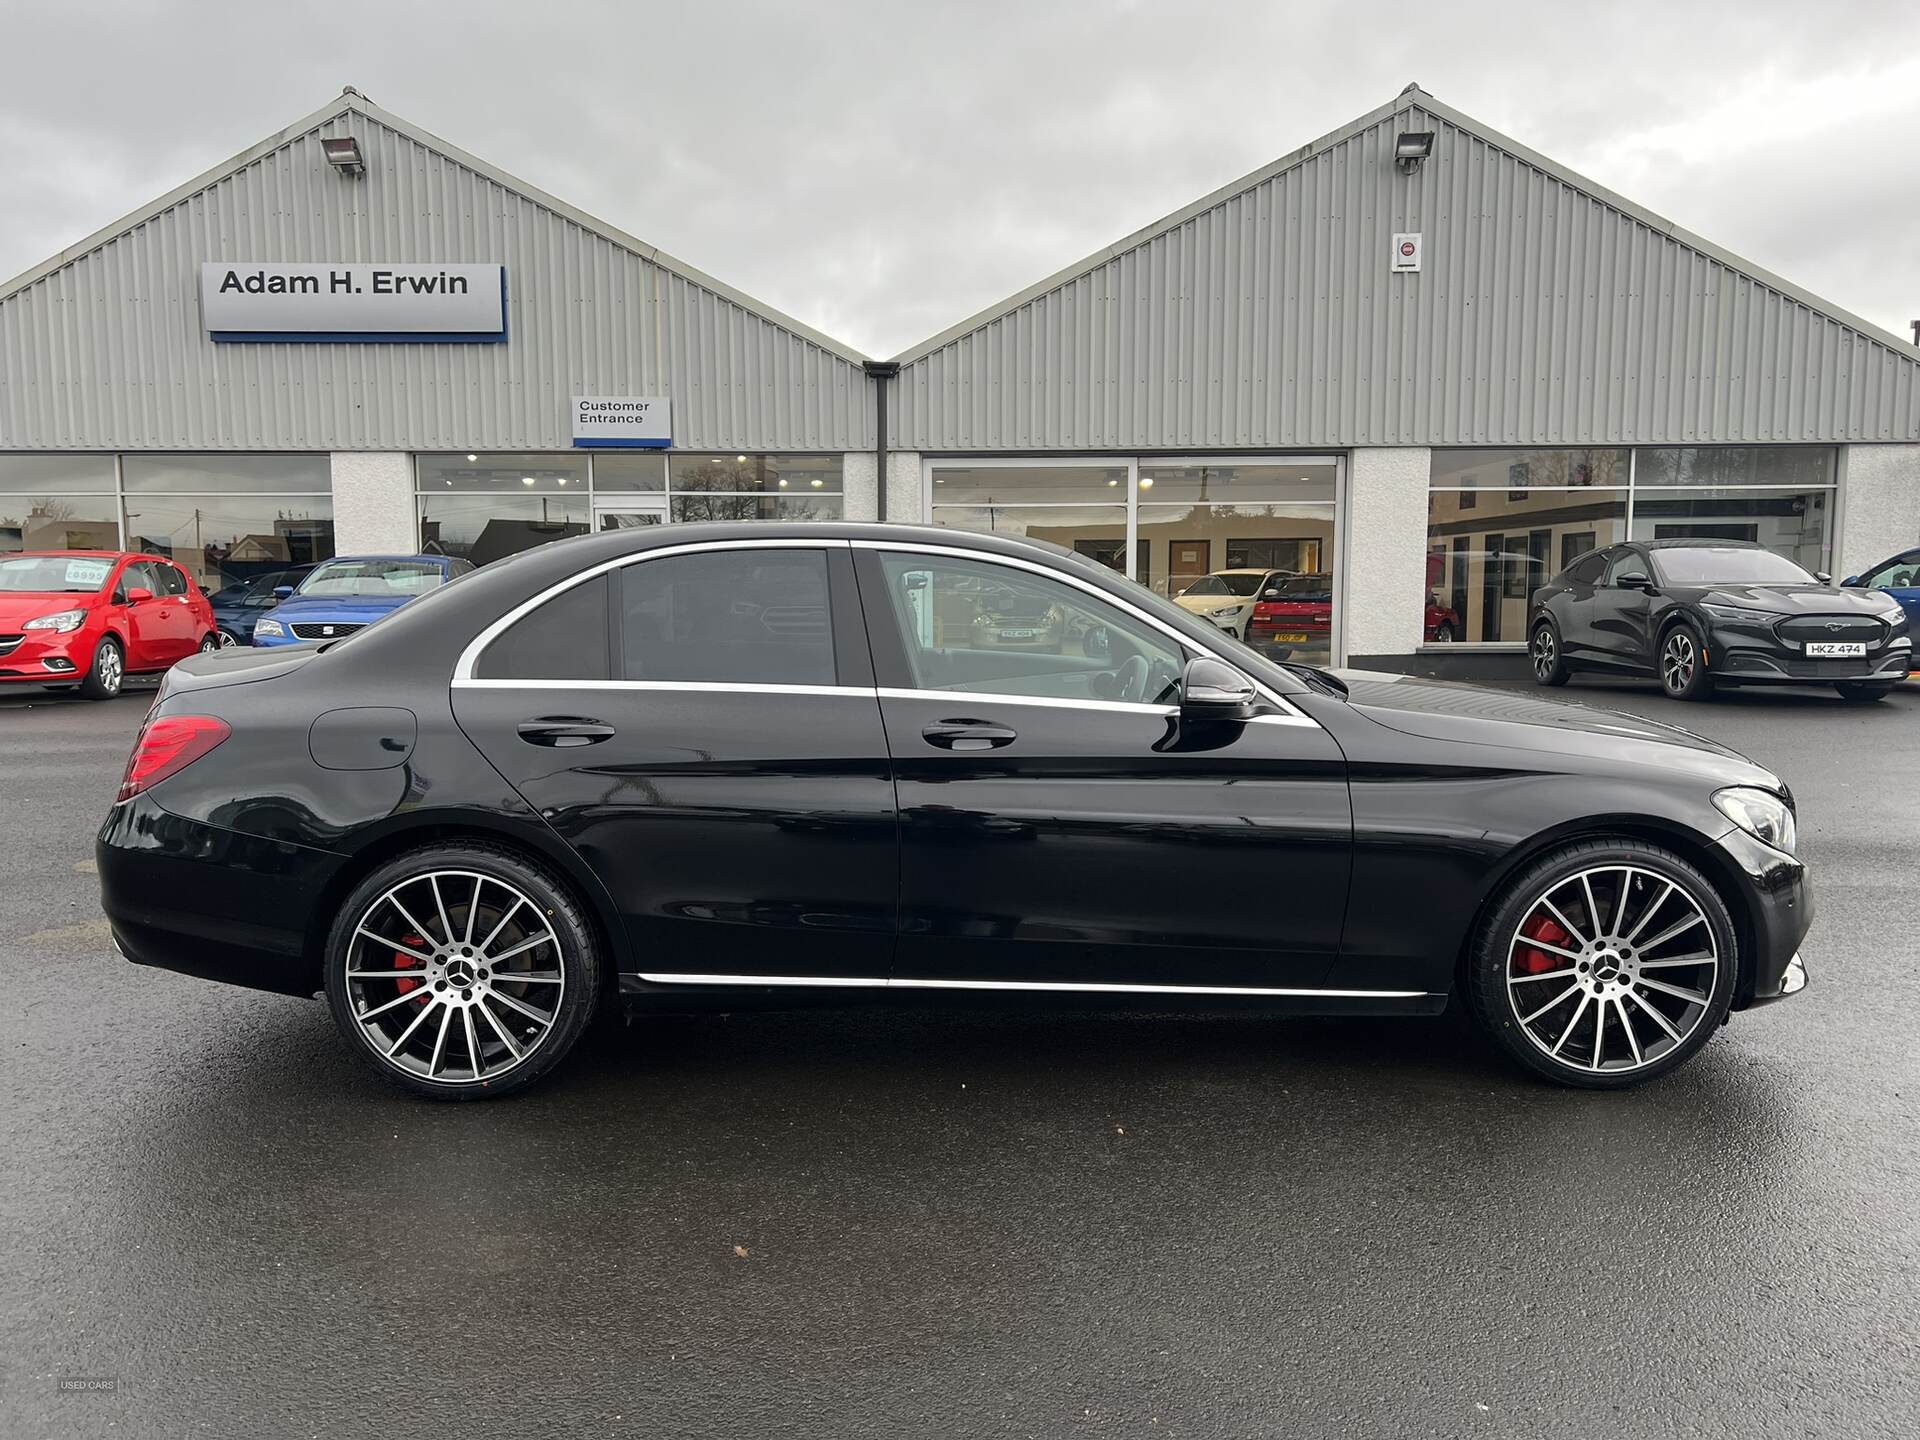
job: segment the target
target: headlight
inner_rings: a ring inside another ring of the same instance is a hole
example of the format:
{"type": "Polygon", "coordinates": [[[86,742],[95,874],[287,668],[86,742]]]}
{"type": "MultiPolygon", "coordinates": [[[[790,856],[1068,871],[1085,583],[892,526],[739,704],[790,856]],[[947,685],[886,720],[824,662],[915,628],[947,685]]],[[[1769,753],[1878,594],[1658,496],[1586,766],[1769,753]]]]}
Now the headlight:
{"type": "Polygon", "coordinates": [[[1241,607],[1236,605],[1210,610],[1208,614],[1210,618],[1225,618],[1238,614],[1241,607]]]}
{"type": "Polygon", "coordinates": [[[1781,617],[1770,611],[1713,603],[1703,603],[1700,608],[1710,616],[1720,621],[1765,625],[1773,623],[1781,617]]]}
{"type": "Polygon", "coordinates": [[[1717,791],[1712,797],[1714,805],[1735,825],[1771,847],[1789,854],[1794,852],[1797,841],[1796,819],[1792,808],[1779,796],[1762,789],[1747,787],[1734,787],[1717,791]]]}
{"type": "Polygon", "coordinates": [[[83,610],[73,609],[42,616],[27,622],[22,626],[23,630],[50,630],[59,633],[70,633],[85,623],[87,612],[83,610]]]}
{"type": "Polygon", "coordinates": [[[286,632],[281,622],[267,618],[262,618],[255,625],[255,635],[284,636],[286,632]]]}

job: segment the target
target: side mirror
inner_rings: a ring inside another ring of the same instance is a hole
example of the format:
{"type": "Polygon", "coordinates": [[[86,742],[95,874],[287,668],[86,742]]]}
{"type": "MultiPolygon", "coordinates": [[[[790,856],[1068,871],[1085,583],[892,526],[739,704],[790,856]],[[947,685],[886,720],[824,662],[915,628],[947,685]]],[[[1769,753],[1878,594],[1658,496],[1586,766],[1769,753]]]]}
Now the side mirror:
{"type": "Polygon", "coordinates": [[[1258,693],[1252,681],[1237,669],[1214,657],[1201,655],[1187,663],[1182,679],[1180,707],[1183,718],[1212,720],[1249,718],[1253,713],[1258,701],[1258,693]]]}
{"type": "Polygon", "coordinates": [[[1841,581],[1842,588],[1859,588],[1861,583],[1858,575],[1850,575],[1841,581]]]}
{"type": "Polygon", "coordinates": [[[150,589],[138,586],[128,588],[126,592],[126,604],[134,605],[153,599],[153,593],[150,589]]]}
{"type": "Polygon", "coordinates": [[[1270,587],[1262,593],[1261,599],[1266,600],[1279,600],[1281,597],[1281,593],[1278,587],[1270,587]]]}
{"type": "Polygon", "coordinates": [[[289,585],[281,585],[274,587],[273,594],[276,599],[283,600],[291,596],[294,592],[294,587],[289,585]]]}
{"type": "Polygon", "coordinates": [[[1621,579],[1618,583],[1620,587],[1643,592],[1650,593],[1655,589],[1651,577],[1641,576],[1634,576],[1621,579]]]}
{"type": "Polygon", "coordinates": [[[1829,572],[1815,572],[1815,577],[1818,582],[1823,585],[1832,585],[1833,578],[1829,572]]]}

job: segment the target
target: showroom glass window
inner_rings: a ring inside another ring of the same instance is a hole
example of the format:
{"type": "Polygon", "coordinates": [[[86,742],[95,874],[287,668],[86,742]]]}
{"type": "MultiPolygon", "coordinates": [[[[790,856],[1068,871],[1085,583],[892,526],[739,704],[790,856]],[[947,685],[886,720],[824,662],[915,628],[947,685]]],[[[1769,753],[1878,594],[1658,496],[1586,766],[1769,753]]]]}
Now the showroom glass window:
{"type": "Polygon", "coordinates": [[[1589,551],[1628,539],[1733,539],[1757,542],[1814,572],[1830,568],[1837,452],[1823,446],[1720,446],[1557,449],[1466,449],[1433,451],[1430,483],[1424,640],[1434,642],[1443,623],[1457,640],[1521,644],[1531,592],[1589,551]]]}
{"type": "Polygon", "coordinates": [[[936,525],[1047,540],[1091,558],[1120,573],[1144,579],[1150,568],[1150,559],[1139,544],[1130,567],[1126,553],[1129,528],[1129,487],[1132,470],[1130,463],[1107,463],[1022,461],[1010,464],[957,461],[930,463],[930,520],[936,525]]]}
{"type": "Polygon", "coordinates": [[[70,454],[39,455],[0,454],[0,554],[34,550],[121,548],[117,507],[117,465],[114,455],[70,454]]]}
{"type": "Polygon", "coordinates": [[[1422,607],[1422,642],[1524,642],[1527,607],[1532,591],[1586,552],[1615,544],[1626,537],[1632,457],[1625,448],[1436,450],[1432,452],[1425,583],[1422,607]]]}
{"type": "Polygon", "coordinates": [[[648,450],[596,452],[581,450],[555,453],[461,452],[416,456],[417,497],[422,551],[463,556],[478,566],[552,540],[599,530],[704,520],[807,519],[837,520],[843,516],[842,455],[694,454],[648,450]]]}
{"type": "Polygon", "coordinates": [[[335,554],[330,462],[326,455],[214,454],[128,454],[121,457],[122,500],[126,548],[166,556],[186,570],[203,590],[212,592],[243,583],[263,573],[331,558],[335,554]]]}

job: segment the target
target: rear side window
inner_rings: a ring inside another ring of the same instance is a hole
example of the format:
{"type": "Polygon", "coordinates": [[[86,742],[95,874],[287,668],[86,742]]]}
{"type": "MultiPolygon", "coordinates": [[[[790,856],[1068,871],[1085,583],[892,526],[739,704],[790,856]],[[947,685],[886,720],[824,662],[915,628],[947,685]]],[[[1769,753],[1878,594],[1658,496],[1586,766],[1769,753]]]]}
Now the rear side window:
{"type": "Polygon", "coordinates": [[[604,575],[569,588],[518,620],[486,648],[475,667],[475,678],[526,680],[608,680],[612,674],[608,598],[610,580],[604,575]]]}
{"type": "Polygon", "coordinates": [[[1582,557],[1569,567],[1563,578],[1570,583],[1589,585],[1597,583],[1605,566],[1606,558],[1604,553],[1597,552],[1582,557]]]}
{"type": "Polygon", "coordinates": [[[690,553],[634,563],[620,569],[623,678],[635,681],[831,685],[836,681],[828,602],[827,557],[818,549],[740,549],[690,553]]]}
{"type": "Polygon", "coordinates": [[[186,578],[183,572],[171,564],[163,562],[152,562],[151,567],[158,581],[157,594],[172,596],[185,594],[187,589],[186,578]]]}

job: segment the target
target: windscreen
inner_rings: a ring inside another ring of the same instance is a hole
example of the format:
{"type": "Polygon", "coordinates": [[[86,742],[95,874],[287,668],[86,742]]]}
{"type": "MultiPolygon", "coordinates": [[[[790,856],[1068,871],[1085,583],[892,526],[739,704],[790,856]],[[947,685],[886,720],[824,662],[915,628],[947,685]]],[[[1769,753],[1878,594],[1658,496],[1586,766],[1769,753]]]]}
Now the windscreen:
{"type": "Polygon", "coordinates": [[[63,556],[18,556],[0,559],[0,592],[25,593],[92,593],[98,591],[106,582],[113,569],[113,560],[104,558],[63,556]]]}
{"type": "Polygon", "coordinates": [[[1230,593],[1222,577],[1216,576],[1208,576],[1198,579],[1181,593],[1191,596],[1214,596],[1225,595],[1230,593]]]}
{"type": "Polygon", "coordinates": [[[1277,587],[1280,599],[1287,601],[1326,601],[1331,599],[1330,574],[1310,574],[1290,577],[1280,581],[1277,587]]]}
{"type": "Polygon", "coordinates": [[[1768,551],[1741,547],[1700,546],[1656,549],[1650,552],[1659,577],[1667,583],[1682,585],[1751,584],[1817,584],[1812,575],[1793,561],[1768,551]]]}
{"type": "Polygon", "coordinates": [[[296,592],[303,597],[397,598],[418,595],[438,587],[444,579],[443,567],[430,561],[358,559],[327,562],[314,570],[296,592]]]}
{"type": "Polygon", "coordinates": [[[1238,572],[1229,573],[1215,577],[1235,596],[1244,597],[1254,595],[1266,577],[1262,572],[1238,572]]]}

